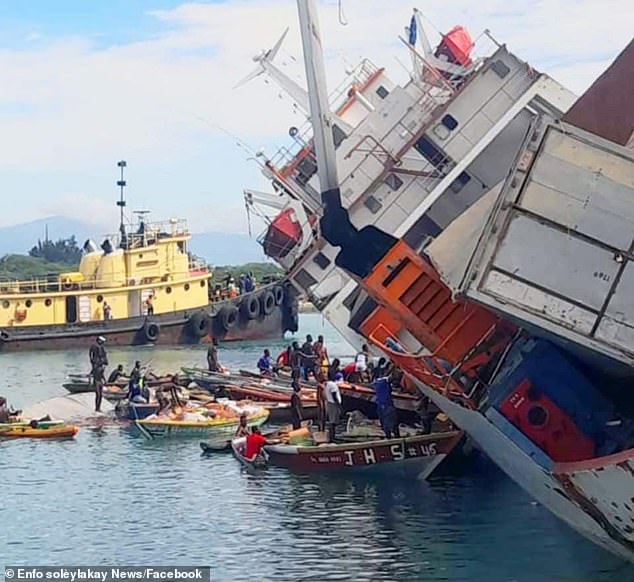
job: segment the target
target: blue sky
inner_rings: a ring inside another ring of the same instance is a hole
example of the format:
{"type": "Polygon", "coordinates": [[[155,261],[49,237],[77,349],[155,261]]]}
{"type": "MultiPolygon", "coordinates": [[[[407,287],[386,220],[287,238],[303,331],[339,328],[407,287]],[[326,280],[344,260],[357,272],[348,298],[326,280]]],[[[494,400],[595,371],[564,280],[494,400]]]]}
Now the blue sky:
{"type": "MultiPolygon", "coordinates": [[[[117,159],[128,160],[129,208],[150,208],[156,218],[174,215],[188,217],[195,231],[247,231],[242,195],[243,187],[267,187],[246,150],[235,145],[237,135],[254,150],[263,148],[272,155],[276,145],[287,144],[287,128],[304,120],[277,88],[260,78],[235,91],[232,86],[253,68],[252,55],[272,45],[287,25],[292,28],[279,57],[279,65],[297,80],[302,80],[301,57],[294,0],[234,0],[184,3],[167,0],[58,0],[0,1],[0,174],[7,204],[0,217],[0,227],[58,213],[92,222],[104,230],[116,214],[117,159]]],[[[634,3],[622,0],[485,0],[475,3],[470,0],[342,0],[349,26],[339,25],[335,0],[320,3],[330,87],[341,81],[345,66],[366,55],[400,81],[405,76],[397,58],[406,63],[408,56],[396,38],[408,21],[415,3],[441,31],[459,23],[466,25],[476,37],[486,27],[513,51],[576,92],[581,92],[631,38],[634,3]]]]}

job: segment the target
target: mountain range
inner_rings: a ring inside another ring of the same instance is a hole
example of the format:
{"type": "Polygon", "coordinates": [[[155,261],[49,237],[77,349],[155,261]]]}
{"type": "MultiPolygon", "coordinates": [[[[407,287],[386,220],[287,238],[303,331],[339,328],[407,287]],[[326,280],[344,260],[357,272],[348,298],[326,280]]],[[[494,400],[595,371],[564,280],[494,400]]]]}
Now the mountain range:
{"type": "MultiPolygon", "coordinates": [[[[26,254],[37,243],[38,239],[44,240],[47,234],[49,239],[54,240],[75,236],[80,247],[88,239],[92,239],[99,243],[104,235],[100,227],[74,219],[61,216],[54,216],[16,225],[0,227],[0,256],[7,254],[26,254]]],[[[236,233],[207,232],[193,234],[190,243],[190,251],[213,265],[238,265],[253,262],[262,262],[266,260],[261,247],[256,241],[245,234],[236,233]]]]}

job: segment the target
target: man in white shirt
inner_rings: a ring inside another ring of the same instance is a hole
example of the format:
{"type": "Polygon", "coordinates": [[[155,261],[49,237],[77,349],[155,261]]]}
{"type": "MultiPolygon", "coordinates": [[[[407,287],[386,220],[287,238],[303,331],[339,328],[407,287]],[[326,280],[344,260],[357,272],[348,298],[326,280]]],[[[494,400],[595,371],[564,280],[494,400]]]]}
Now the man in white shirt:
{"type": "Polygon", "coordinates": [[[367,373],[369,357],[369,350],[368,345],[364,344],[361,351],[355,357],[355,374],[359,382],[368,382],[369,379],[367,373]]]}
{"type": "Polygon", "coordinates": [[[326,403],[326,412],[328,424],[328,437],[330,443],[334,441],[336,426],[339,421],[341,410],[342,400],[339,385],[343,380],[343,373],[337,373],[334,381],[327,381],[324,387],[324,395],[326,403]]]}

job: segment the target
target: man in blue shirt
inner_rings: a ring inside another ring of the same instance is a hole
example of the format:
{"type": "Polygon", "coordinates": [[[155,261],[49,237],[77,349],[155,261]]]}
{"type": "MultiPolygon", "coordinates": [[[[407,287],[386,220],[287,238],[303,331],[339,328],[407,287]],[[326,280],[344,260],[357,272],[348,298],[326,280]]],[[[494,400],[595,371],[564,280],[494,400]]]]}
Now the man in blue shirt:
{"type": "Polygon", "coordinates": [[[383,430],[385,434],[386,438],[400,438],[400,434],[396,410],[393,403],[392,396],[392,389],[390,381],[388,377],[383,377],[376,380],[371,384],[374,390],[378,416],[383,430]]]}
{"type": "Polygon", "coordinates": [[[257,363],[257,367],[261,375],[266,376],[272,376],[272,364],[271,357],[269,349],[265,349],[262,356],[260,358],[257,363]]]}

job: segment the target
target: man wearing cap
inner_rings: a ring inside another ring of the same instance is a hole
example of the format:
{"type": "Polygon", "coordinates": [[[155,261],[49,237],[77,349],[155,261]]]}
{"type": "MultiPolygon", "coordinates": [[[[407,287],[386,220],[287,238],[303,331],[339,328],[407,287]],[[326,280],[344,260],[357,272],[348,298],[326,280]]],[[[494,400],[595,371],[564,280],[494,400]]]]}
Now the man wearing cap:
{"type": "Polygon", "coordinates": [[[94,344],[90,348],[89,355],[91,366],[91,373],[95,387],[96,396],[95,401],[95,412],[101,412],[101,405],[103,393],[105,367],[108,365],[107,354],[104,345],[106,340],[103,336],[99,336],[94,344]]]}
{"type": "Polygon", "coordinates": [[[325,385],[324,392],[326,403],[326,413],[328,424],[328,437],[330,443],[334,441],[336,426],[339,421],[341,410],[342,400],[339,385],[343,380],[343,373],[336,373],[334,381],[327,381],[325,385]]]}

